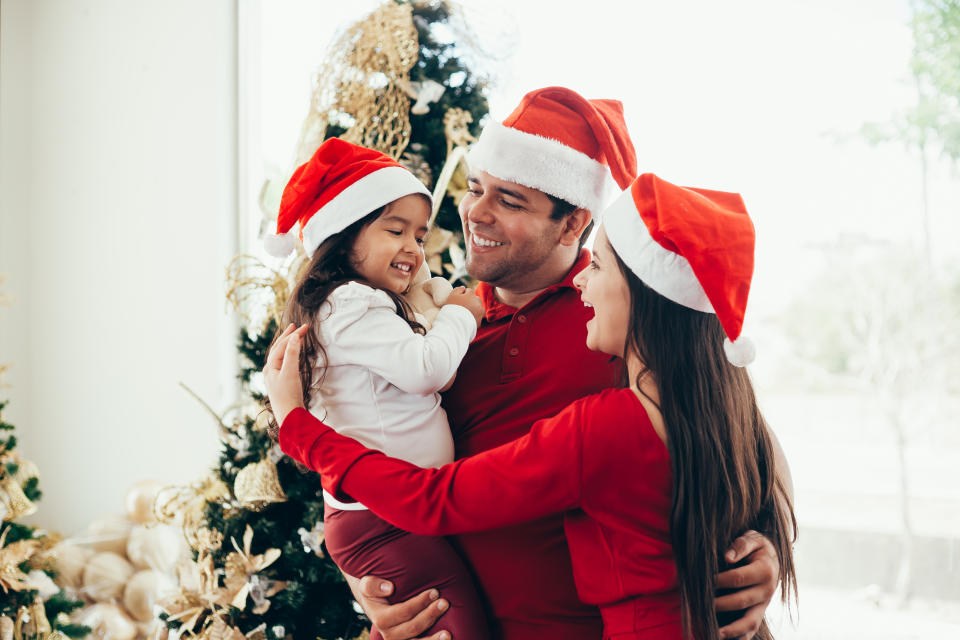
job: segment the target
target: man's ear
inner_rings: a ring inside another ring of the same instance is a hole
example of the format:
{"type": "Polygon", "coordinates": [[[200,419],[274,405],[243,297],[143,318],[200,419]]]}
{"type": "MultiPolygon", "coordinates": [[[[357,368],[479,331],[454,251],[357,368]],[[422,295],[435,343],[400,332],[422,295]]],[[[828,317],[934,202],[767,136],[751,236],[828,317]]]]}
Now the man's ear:
{"type": "Polygon", "coordinates": [[[581,235],[592,220],[592,215],[589,210],[582,208],[577,208],[562,220],[562,226],[560,244],[567,246],[575,245],[579,244],[581,235]]]}

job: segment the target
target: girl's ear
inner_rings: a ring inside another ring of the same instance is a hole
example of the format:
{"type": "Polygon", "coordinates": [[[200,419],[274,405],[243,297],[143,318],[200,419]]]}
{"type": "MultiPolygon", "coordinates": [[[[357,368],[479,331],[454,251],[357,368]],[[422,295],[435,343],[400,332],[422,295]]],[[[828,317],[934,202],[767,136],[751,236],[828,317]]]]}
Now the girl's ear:
{"type": "Polygon", "coordinates": [[[563,219],[560,243],[566,246],[575,245],[579,244],[581,235],[592,219],[592,215],[589,210],[582,208],[577,208],[563,219]]]}

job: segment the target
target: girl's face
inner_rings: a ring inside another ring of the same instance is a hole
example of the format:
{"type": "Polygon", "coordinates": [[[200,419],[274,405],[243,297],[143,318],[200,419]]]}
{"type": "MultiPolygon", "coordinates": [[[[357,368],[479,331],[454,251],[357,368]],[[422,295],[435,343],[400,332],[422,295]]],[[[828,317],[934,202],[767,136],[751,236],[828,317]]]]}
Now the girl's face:
{"type": "Polygon", "coordinates": [[[389,203],[380,216],[360,231],[355,240],[351,255],[354,266],[359,273],[373,284],[400,294],[406,291],[424,260],[422,247],[430,214],[430,207],[426,198],[417,194],[409,194],[389,203]]]}
{"type": "Polygon", "coordinates": [[[608,241],[603,226],[599,226],[596,236],[591,263],[574,278],[573,282],[581,294],[581,298],[585,306],[594,308],[594,317],[587,322],[587,347],[592,350],[599,351],[616,356],[624,355],[628,326],[630,299],[630,294],[627,282],[614,258],[613,250],[608,241]]]}

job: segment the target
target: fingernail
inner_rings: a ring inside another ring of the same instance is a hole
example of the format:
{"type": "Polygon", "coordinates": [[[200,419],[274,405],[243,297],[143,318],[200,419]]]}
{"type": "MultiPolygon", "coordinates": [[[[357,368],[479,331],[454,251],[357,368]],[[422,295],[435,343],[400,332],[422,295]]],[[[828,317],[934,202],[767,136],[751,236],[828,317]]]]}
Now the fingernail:
{"type": "Polygon", "coordinates": [[[727,552],[726,556],[727,560],[733,562],[736,558],[736,553],[732,550],[727,552]]]}
{"type": "Polygon", "coordinates": [[[388,593],[391,591],[391,587],[389,583],[384,582],[380,584],[380,591],[384,593],[388,593]]]}
{"type": "Polygon", "coordinates": [[[449,640],[449,634],[445,631],[441,631],[441,632],[437,634],[436,638],[438,639],[436,640],[449,640]]]}
{"type": "Polygon", "coordinates": [[[437,603],[437,607],[439,611],[443,611],[447,609],[449,605],[449,603],[445,600],[440,599],[437,603]]]}
{"type": "Polygon", "coordinates": [[[438,591],[434,589],[429,592],[429,597],[431,600],[435,600],[439,597],[439,593],[438,591]]]}

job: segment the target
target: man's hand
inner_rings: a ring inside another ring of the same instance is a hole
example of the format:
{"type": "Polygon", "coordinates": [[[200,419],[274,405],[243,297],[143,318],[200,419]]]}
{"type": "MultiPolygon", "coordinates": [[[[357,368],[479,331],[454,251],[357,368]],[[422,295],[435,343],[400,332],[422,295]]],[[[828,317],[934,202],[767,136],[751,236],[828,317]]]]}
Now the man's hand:
{"type": "Polygon", "coordinates": [[[751,640],[758,631],[763,620],[765,611],[777,589],[779,577],[779,560],[773,545],[766,537],[755,531],[749,531],[737,538],[725,555],[725,560],[732,565],[745,559],[749,562],[743,566],[734,568],[718,574],[716,588],[733,591],[715,598],[716,611],[743,611],[742,617],[718,630],[721,638],[741,638],[745,640],[751,640]]]}
{"type": "Polygon", "coordinates": [[[357,601],[373,624],[378,629],[385,640],[451,640],[450,635],[447,631],[440,631],[428,637],[418,636],[431,627],[436,621],[449,607],[449,603],[440,597],[437,589],[430,589],[403,602],[391,605],[386,598],[393,592],[393,585],[388,581],[370,576],[359,579],[343,574],[357,601]]]}

